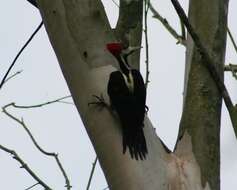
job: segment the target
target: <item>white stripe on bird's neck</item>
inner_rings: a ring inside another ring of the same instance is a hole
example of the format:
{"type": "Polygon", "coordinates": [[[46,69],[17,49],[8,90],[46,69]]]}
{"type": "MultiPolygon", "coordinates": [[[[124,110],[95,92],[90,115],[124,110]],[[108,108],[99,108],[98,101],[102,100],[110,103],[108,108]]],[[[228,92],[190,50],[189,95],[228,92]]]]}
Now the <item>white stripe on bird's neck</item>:
{"type": "Polygon", "coordinates": [[[130,93],[133,93],[134,91],[134,82],[132,74],[130,70],[129,69],[129,73],[127,77],[124,73],[121,72],[122,75],[125,81],[125,83],[128,88],[130,93]]]}
{"type": "Polygon", "coordinates": [[[125,74],[121,71],[120,71],[125,81],[125,83],[128,88],[130,93],[133,93],[134,91],[134,82],[131,70],[132,69],[128,66],[130,65],[127,65],[125,60],[123,56],[121,56],[121,60],[123,64],[127,70],[128,71],[128,75],[125,74]]]}

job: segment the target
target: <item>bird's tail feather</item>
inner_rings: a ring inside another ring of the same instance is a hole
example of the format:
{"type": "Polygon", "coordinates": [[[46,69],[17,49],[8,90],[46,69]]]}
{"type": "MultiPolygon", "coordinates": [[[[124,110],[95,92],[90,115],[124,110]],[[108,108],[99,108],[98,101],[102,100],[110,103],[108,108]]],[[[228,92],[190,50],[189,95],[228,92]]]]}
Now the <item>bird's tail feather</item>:
{"type": "Polygon", "coordinates": [[[141,127],[139,130],[135,131],[128,130],[124,129],[123,132],[123,153],[125,154],[127,147],[128,147],[132,160],[135,157],[136,160],[142,160],[146,159],[146,154],[148,153],[147,146],[143,130],[141,127]]]}

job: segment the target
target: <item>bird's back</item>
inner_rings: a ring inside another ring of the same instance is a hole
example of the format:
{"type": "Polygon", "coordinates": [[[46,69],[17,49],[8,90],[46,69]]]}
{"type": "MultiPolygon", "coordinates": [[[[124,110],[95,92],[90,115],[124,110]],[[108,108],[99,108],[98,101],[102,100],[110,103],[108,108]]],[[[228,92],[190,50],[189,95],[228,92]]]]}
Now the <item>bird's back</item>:
{"type": "Polygon", "coordinates": [[[134,155],[137,160],[138,156],[142,159],[146,155],[147,151],[146,143],[143,131],[143,125],[145,113],[146,90],[144,84],[143,79],[139,71],[135,70],[131,70],[134,82],[133,80],[134,85],[133,88],[133,92],[130,91],[126,84],[124,77],[120,71],[116,71],[111,73],[108,85],[108,94],[110,98],[111,104],[118,114],[121,122],[123,134],[123,152],[125,152],[128,146],[130,153],[133,158],[134,155]]]}

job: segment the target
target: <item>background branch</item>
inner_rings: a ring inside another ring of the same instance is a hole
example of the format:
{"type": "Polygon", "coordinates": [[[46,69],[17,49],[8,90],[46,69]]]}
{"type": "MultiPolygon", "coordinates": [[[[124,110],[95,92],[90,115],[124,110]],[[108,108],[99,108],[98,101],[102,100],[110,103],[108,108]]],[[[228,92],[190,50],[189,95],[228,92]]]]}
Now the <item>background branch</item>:
{"type": "Polygon", "coordinates": [[[39,185],[39,183],[35,183],[37,184],[34,184],[24,190],[29,190],[38,185],[39,185]]]}
{"type": "Polygon", "coordinates": [[[119,8],[119,4],[114,0],[111,1],[119,8]]]}
{"type": "Polygon", "coordinates": [[[153,6],[149,1],[149,3],[150,9],[153,14],[153,17],[159,20],[171,35],[177,40],[177,44],[181,44],[185,46],[186,46],[185,31],[183,28],[182,20],[181,22],[180,20],[181,24],[181,27],[182,35],[179,35],[175,30],[169,23],[166,18],[162,17],[159,13],[153,6]]]}
{"type": "Polygon", "coordinates": [[[233,77],[237,80],[237,73],[236,75],[237,71],[237,65],[232,64],[230,63],[229,65],[225,65],[224,70],[225,71],[230,71],[231,72],[233,77]]]}
{"type": "Polygon", "coordinates": [[[150,0],[144,0],[144,19],[145,27],[144,31],[145,35],[145,44],[146,60],[145,59],[146,67],[146,75],[145,84],[146,88],[148,87],[149,79],[149,72],[150,74],[149,67],[149,49],[148,36],[148,32],[147,17],[150,5],[150,0]]]}
{"type": "Polygon", "coordinates": [[[233,105],[227,90],[222,80],[221,79],[215,66],[215,61],[213,56],[211,57],[208,53],[208,52],[201,42],[198,36],[189,22],[187,17],[184,11],[180,5],[177,0],[171,0],[171,1],[175,8],[180,18],[183,22],[191,36],[194,42],[197,47],[199,52],[204,60],[202,63],[204,63],[205,67],[206,67],[213,78],[216,82],[216,84],[219,90],[223,97],[227,107],[230,109],[232,109],[233,105]]]}
{"type": "Polygon", "coordinates": [[[203,60],[202,62],[205,66],[209,72],[216,84],[218,89],[222,96],[229,113],[236,136],[237,138],[237,110],[235,106],[233,104],[226,87],[219,74],[216,68],[217,60],[214,59],[214,56],[209,55],[207,50],[200,40],[199,36],[198,36],[189,22],[189,21],[184,11],[177,0],[171,0],[172,3],[180,18],[186,27],[194,42],[203,60]]]}
{"type": "Polygon", "coordinates": [[[186,33],[185,26],[180,18],[181,33],[182,39],[184,40],[185,44],[182,45],[186,45],[186,33]]]}
{"type": "MultiPolygon", "coordinates": [[[[12,106],[16,107],[14,103],[11,103],[6,105],[1,109],[3,109],[3,113],[4,113],[9,117],[14,120],[22,126],[25,130],[31,139],[33,143],[40,152],[45,155],[48,156],[54,157],[59,168],[66,182],[66,186],[64,186],[68,189],[66,190],[70,190],[72,186],[71,187],[69,179],[68,177],[61,163],[61,162],[58,157],[58,154],[57,154],[53,152],[48,152],[43,149],[37,142],[31,132],[26,125],[23,119],[21,119],[21,120],[17,118],[11,114],[6,110],[8,107],[12,106]]],[[[44,105],[48,105],[49,103],[48,101],[47,103],[37,105],[32,107],[39,107],[44,105]]],[[[31,106],[18,106],[18,108],[28,108],[31,106]]],[[[54,103],[58,101],[53,101],[50,103],[54,103]]],[[[56,100],[61,100],[59,99],[58,99],[56,100]]]]}
{"type": "Polygon", "coordinates": [[[14,102],[7,105],[7,107],[10,106],[12,106],[16,108],[26,109],[31,108],[36,108],[45,106],[50,104],[57,103],[74,104],[70,102],[61,101],[68,98],[71,98],[71,95],[67,95],[69,96],[65,96],[51,101],[49,101],[42,103],[34,105],[24,106],[26,105],[16,105],[14,102]]]}
{"type": "Polygon", "coordinates": [[[13,61],[9,67],[2,80],[1,79],[0,88],[1,89],[6,80],[8,75],[16,62],[18,58],[21,54],[23,51],[31,41],[33,38],[37,33],[39,31],[43,24],[43,22],[42,20],[36,29],[30,37],[23,46],[17,54],[13,61]]]}
{"type": "Polygon", "coordinates": [[[8,82],[9,80],[22,73],[22,70],[18,71],[13,74],[7,78],[6,79],[4,83],[8,82]]]}
{"type": "Polygon", "coordinates": [[[89,189],[92,179],[95,169],[96,165],[98,159],[96,155],[95,161],[92,163],[92,167],[90,175],[87,186],[86,190],[90,190],[89,189]]]}
{"type": "Polygon", "coordinates": [[[37,176],[33,171],[19,156],[15,151],[7,148],[7,147],[0,145],[0,149],[1,149],[6,152],[14,156],[13,157],[13,158],[18,161],[21,165],[21,168],[24,168],[37,182],[45,188],[45,190],[52,190],[52,188],[50,187],[37,176]]]}
{"type": "Polygon", "coordinates": [[[228,26],[227,28],[227,32],[230,38],[236,52],[237,54],[237,46],[231,32],[228,26]]]}

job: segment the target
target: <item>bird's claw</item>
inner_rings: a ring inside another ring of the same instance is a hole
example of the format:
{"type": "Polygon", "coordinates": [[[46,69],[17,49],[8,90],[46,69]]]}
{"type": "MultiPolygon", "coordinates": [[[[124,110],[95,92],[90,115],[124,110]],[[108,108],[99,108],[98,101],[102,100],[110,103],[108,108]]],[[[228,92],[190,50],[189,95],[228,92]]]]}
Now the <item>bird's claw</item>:
{"type": "Polygon", "coordinates": [[[104,98],[102,94],[100,96],[94,95],[92,95],[93,97],[97,99],[97,101],[90,102],[89,101],[88,106],[93,105],[95,105],[101,107],[109,107],[107,103],[106,103],[104,98]]]}

